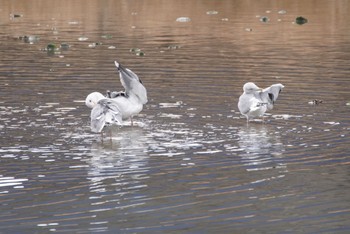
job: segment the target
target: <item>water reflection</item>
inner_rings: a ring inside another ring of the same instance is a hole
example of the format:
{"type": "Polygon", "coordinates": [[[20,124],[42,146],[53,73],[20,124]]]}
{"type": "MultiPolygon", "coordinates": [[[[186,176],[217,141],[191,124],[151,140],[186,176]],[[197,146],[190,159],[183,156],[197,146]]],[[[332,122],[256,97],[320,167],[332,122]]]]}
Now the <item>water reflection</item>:
{"type": "Polygon", "coordinates": [[[148,170],[147,166],[149,158],[147,152],[147,143],[148,139],[145,135],[143,129],[139,128],[125,127],[121,129],[117,129],[117,136],[113,136],[109,141],[100,142],[92,144],[90,158],[88,162],[89,168],[87,178],[90,182],[89,188],[90,192],[89,199],[91,203],[91,212],[103,212],[111,210],[136,207],[145,204],[136,201],[132,198],[135,193],[139,194],[142,189],[147,188],[146,179],[148,178],[147,174],[148,170]]]}
{"type": "MultiPolygon", "coordinates": [[[[275,157],[282,157],[285,150],[283,145],[280,139],[279,132],[274,129],[274,127],[263,124],[251,124],[248,126],[240,127],[238,131],[238,142],[239,146],[243,151],[239,155],[242,159],[243,164],[249,168],[248,170],[257,170],[264,165],[277,164],[273,162],[275,157]]],[[[277,165],[281,166],[278,162],[277,165]]]]}
{"type": "Polygon", "coordinates": [[[100,231],[116,232],[155,232],[230,233],[234,230],[251,233],[255,230],[282,232],[335,232],[339,226],[348,231],[349,203],[347,198],[349,157],[349,85],[349,18],[347,1],[255,1],[163,1],[97,0],[56,1],[4,1],[0,0],[0,48],[2,52],[0,72],[0,187],[1,209],[0,232],[12,233],[57,231],[71,233],[88,233],[100,231]],[[89,111],[81,101],[91,90],[121,89],[113,64],[114,59],[120,59],[140,74],[149,88],[150,101],[142,112],[151,125],[140,128],[125,127],[115,130],[111,141],[106,137],[103,143],[89,129],[89,111]],[[237,112],[237,101],[245,82],[253,81],[262,86],[278,82],[287,86],[267,125],[254,123],[247,127],[237,112]],[[69,47],[50,56],[43,50],[51,42],[58,47],[66,43],[69,47]],[[30,44],[20,40],[21,36],[37,36],[41,39],[30,44]],[[306,25],[292,24],[298,15],[310,19],[306,25]],[[325,100],[322,104],[311,108],[306,102],[315,99],[325,100]],[[145,56],[138,56],[129,51],[133,48],[145,50],[145,56]],[[189,17],[191,22],[175,22],[181,16],[189,17]],[[269,22],[260,22],[262,15],[269,18],[269,22]],[[10,19],[10,14],[19,14],[24,16],[10,19]]]}
{"type": "MultiPolygon", "coordinates": [[[[137,180],[141,173],[147,172],[146,166],[148,162],[148,158],[147,150],[148,146],[147,142],[148,138],[144,135],[144,130],[139,128],[129,128],[127,127],[122,129],[118,129],[118,136],[113,136],[110,140],[106,139],[102,142],[92,144],[91,151],[91,157],[88,163],[90,167],[88,174],[88,178],[91,182],[91,186],[95,186],[109,179],[113,180],[114,184],[126,179],[123,177],[128,177],[132,180],[137,180]]],[[[104,187],[99,191],[105,191],[104,187]]]]}

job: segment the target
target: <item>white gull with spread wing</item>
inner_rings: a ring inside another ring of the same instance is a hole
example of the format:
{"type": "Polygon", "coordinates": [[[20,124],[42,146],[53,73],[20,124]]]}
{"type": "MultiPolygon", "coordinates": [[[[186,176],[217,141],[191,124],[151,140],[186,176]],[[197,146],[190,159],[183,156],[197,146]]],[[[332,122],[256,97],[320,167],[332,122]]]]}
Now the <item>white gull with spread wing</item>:
{"type": "Polygon", "coordinates": [[[251,119],[258,117],[260,117],[264,115],[266,111],[272,110],[275,103],[277,99],[279,94],[284,87],[282,84],[274,84],[269,87],[264,89],[260,88],[252,82],[247,82],[243,87],[243,94],[239,97],[238,107],[241,114],[247,118],[247,123],[251,119]]]}
{"type": "Polygon", "coordinates": [[[129,69],[122,66],[122,65],[115,61],[115,64],[119,73],[121,83],[126,90],[122,92],[113,92],[112,94],[108,94],[109,98],[104,96],[98,92],[94,92],[88,95],[85,101],[86,105],[90,108],[92,108],[91,115],[91,130],[94,132],[101,132],[105,125],[118,124],[122,124],[122,120],[131,119],[131,125],[133,125],[132,117],[136,115],[142,111],[143,105],[147,103],[147,91],[142,82],[140,78],[133,72],[129,69]]]}

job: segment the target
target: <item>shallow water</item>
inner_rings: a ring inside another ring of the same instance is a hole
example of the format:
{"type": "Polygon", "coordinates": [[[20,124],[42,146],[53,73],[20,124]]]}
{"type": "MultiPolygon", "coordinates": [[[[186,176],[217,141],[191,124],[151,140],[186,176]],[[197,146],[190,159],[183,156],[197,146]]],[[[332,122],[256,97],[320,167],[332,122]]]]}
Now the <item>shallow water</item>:
{"type": "Polygon", "coordinates": [[[261,1],[254,3],[246,1],[35,1],[0,1],[0,143],[0,233],[44,233],[49,232],[82,233],[104,232],[115,233],[161,232],[218,233],[296,233],[329,233],[350,231],[349,167],[350,163],[349,137],[350,87],[350,21],[348,1],[261,1]],[[89,110],[84,104],[85,96],[93,91],[122,90],[113,62],[117,59],[139,75],[148,90],[149,102],[136,120],[137,125],[111,128],[112,138],[101,139],[100,135],[91,133],[89,126],[89,110]],[[248,125],[238,112],[237,103],[243,84],[251,80],[263,87],[282,82],[286,87],[279,97],[274,110],[265,118],[266,123],[253,122],[248,125]],[[44,51],[48,43],[60,44],[66,43],[71,47],[51,53],[44,51]],[[297,15],[308,18],[308,23],[301,25],[293,23],[297,15]],[[137,56],[131,48],[140,48],[146,56],[137,56]],[[315,99],[324,101],[318,105],[307,104],[315,99]],[[269,17],[268,23],[259,21],[262,16],[269,17]],[[29,35],[36,36],[29,41],[21,38],[29,35]]]}

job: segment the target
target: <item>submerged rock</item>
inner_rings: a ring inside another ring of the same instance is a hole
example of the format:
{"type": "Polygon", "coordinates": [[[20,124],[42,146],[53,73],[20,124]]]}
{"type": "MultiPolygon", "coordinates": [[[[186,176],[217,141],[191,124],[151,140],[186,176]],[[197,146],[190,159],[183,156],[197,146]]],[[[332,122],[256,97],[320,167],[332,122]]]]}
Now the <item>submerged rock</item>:
{"type": "Polygon", "coordinates": [[[308,22],[309,21],[305,18],[301,16],[300,16],[296,18],[295,23],[299,25],[302,25],[308,22]]]}
{"type": "Polygon", "coordinates": [[[141,49],[137,48],[131,48],[129,51],[133,53],[135,53],[141,51],[141,49]]]}
{"type": "Polygon", "coordinates": [[[137,48],[132,48],[129,50],[132,54],[133,53],[138,56],[144,56],[145,54],[141,49],[137,48]]]}
{"type": "Polygon", "coordinates": [[[50,43],[42,50],[45,51],[46,51],[48,55],[57,55],[61,54],[60,48],[58,48],[55,44],[51,43],[50,43]]]}
{"type": "Polygon", "coordinates": [[[22,14],[12,13],[11,12],[10,17],[11,19],[15,18],[19,18],[24,16],[22,14]]]}
{"type": "Polygon", "coordinates": [[[39,41],[41,39],[37,36],[33,35],[28,35],[23,36],[19,36],[18,39],[19,39],[25,42],[25,43],[29,43],[32,44],[39,41]]]}
{"type": "Polygon", "coordinates": [[[46,50],[49,52],[54,52],[56,49],[56,45],[51,43],[47,45],[46,50]]]}
{"type": "Polygon", "coordinates": [[[261,18],[260,16],[260,21],[265,23],[269,21],[269,18],[266,16],[262,16],[261,18]]]}
{"type": "Polygon", "coordinates": [[[61,43],[60,48],[63,50],[68,50],[70,47],[70,45],[66,43],[61,43]]]}
{"type": "Polygon", "coordinates": [[[140,51],[135,54],[138,56],[145,56],[145,53],[142,51],[140,51]]]}

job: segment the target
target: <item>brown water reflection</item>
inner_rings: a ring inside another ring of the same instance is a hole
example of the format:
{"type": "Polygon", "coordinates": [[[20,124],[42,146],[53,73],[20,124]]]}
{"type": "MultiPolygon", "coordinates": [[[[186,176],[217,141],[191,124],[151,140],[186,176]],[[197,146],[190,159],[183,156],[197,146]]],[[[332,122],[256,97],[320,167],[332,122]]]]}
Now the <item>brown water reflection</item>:
{"type": "Polygon", "coordinates": [[[293,232],[322,233],[349,232],[349,154],[350,50],[349,1],[114,1],[110,0],[98,1],[0,1],[0,232],[60,232],[83,233],[105,232],[112,233],[159,232],[218,232],[222,233],[293,232]],[[121,89],[113,63],[117,58],[140,76],[148,90],[149,102],[137,120],[141,127],[117,127],[112,130],[112,140],[103,141],[89,130],[89,109],[85,107],[83,101],[89,92],[121,89]],[[251,123],[248,127],[237,111],[237,100],[242,91],[242,84],[252,80],[262,87],[281,82],[286,86],[265,124],[251,123]],[[69,48],[50,53],[44,50],[48,43],[69,44],[69,48]],[[308,18],[308,23],[299,26],[293,23],[297,15],[308,18]],[[133,48],[141,48],[147,55],[137,56],[129,51],[133,48]],[[41,39],[30,43],[20,38],[31,35],[41,39]],[[307,103],[315,99],[323,99],[323,104],[312,106],[307,103]],[[176,22],[178,17],[190,17],[190,22],[176,22]],[[259,20],[263,15],[270,19],[265,23],[259,20]],[[10,17],[16,13],[23,17],[10,17]]]}

